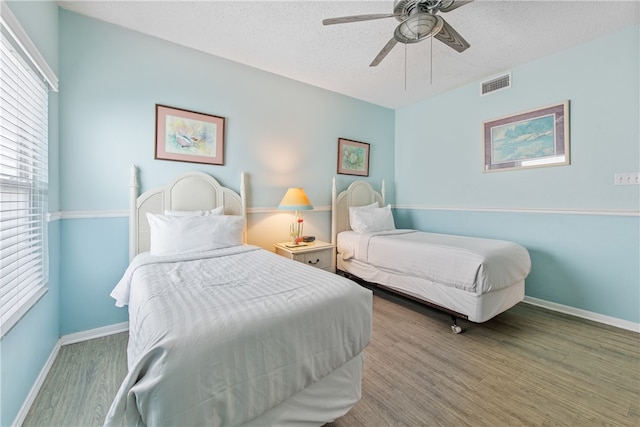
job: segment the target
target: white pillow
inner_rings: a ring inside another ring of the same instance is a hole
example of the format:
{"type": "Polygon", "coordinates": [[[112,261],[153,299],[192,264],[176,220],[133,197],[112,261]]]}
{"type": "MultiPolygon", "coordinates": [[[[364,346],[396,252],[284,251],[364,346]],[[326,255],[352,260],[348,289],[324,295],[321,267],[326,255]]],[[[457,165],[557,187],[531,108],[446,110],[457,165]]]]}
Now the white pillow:
{"type": "Polygon", "coordinates": [[[243,216],[229,215],[213,215],[186,217],[162,215],[146,213],[150,228],[150,251],[152,255],[172,255],[182,253],[197,252],[239,245],[243,244],[243,237],[245,220],[243,216]]]}
{"type": "Polygon", "coordinates": [[[360,233],[369,233],[383,231],[394,230],[395,226],[390,205],[380,208],[356,209],[350,212],[350,225],[353,231],[360,233]]]}
{"type": "Polygon", "coordinates": [[[379,206],[378,202],[375,202],[368,205],[353,207],[349,207],[349,219],[351,224],[351,219],[354,214],[354,212],[358,212],[364,210],[372,209],[375,208],[379,208],[379,206]]]}
{"type": "Polygon", "coordinates": [[[353,207],[349,207],[349,211],[351,212],[353,210],[361,210],[366,209],[379,208],[379,206],[378,202],[375,202],[368,205],[353,207]]]}
{"type": "Polygon", "coordinates": [[[224,207],[220,206],[211,210],[203,211],[199,210],[195,211],[169,210],[164,210],[164,215],[172,216],[185,217],[203,216],[212,215],[224,215],[224,207]]]}

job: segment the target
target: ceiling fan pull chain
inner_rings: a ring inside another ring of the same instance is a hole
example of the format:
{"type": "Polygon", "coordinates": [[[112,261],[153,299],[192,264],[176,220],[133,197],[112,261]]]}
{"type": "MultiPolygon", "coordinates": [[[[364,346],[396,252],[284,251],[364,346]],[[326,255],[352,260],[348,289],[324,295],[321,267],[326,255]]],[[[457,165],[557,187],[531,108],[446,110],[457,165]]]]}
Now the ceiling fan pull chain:
{"type": "Polygon", "coordinates": [[[433,37],[431,37],[430,46],[430,85],[432,85],[433,69],[433,37]]]}
{"type": "Polygon", "coordinates": [[[406,43],[404,44],[405,48],[404,68],[404,89],[406,92],[407,88],[407,45],[406,43]]]}

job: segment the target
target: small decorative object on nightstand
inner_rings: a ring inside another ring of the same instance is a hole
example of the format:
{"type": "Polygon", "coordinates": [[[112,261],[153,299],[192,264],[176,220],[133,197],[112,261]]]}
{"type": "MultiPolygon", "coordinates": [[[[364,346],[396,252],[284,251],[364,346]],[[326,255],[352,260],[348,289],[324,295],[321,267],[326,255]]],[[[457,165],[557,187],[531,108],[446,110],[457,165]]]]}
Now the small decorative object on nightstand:
{"type": "Polygon", "coordinates": [[[274,244],[276,253],[293,260],[318,268],[331,272],[333,272],[332,258],[334,255],[335,246],[329,243],[316,240],[309,243],[292,244],[288,242],[278,243],[274,244]]]}

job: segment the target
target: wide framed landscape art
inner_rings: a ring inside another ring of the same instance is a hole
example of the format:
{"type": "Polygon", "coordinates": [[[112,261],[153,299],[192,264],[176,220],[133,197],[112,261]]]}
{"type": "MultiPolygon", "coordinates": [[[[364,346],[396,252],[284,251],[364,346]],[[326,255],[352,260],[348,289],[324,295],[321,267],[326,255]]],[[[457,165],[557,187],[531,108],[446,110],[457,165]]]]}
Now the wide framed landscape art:
{"type": "Polygon", "coordinates": [[[556,104],[550,105],[483,122],[484,144],[484,172],[489,172],[539,167],[567,165],[570,163],[569,123],[569,100],[556,104]]]}
{"type": "Polygon", "coordinates": [[[225,118],[207,114],[156,104],[156,132],[155,159],[168,160],[219,165],[224,165],[224,152],[225,118]]]}
{"type": "Polygon", "coordinates": [[[370,144],[341,138],[338,138],[338,146],[337,173],[341,174],[363,176],[369,176],[369,170],[370,144]]]}

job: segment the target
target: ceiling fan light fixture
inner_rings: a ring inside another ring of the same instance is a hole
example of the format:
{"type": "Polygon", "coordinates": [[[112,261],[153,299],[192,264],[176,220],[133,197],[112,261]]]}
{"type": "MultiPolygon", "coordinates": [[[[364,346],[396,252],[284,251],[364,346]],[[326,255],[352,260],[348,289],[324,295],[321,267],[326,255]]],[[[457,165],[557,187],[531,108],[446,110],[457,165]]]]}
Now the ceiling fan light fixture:
{"type": "Polygon", "coordinates": [[[445,19],[436,14],[440,12],[449,12],[473,1],[474,0],[395,0],[393,14],[376,14],[347,16],[335,18],[324,19],[322,24],[327,25],[366,21],[394,17],[400,22],[395,29],[392,37],[372,61],[369,67],[377,67],[398,42],[405,44],[405,53],[407,44],[415,43],[428,38],[435,38],[444,44],[458,52],[464,52],[470,45],[445,19]]]}
{"type": "Polygon", "coordinates": [[[428,13],[417,13],[406,19],[397,26],[394,33],[394,37],[397,41],[405,44],[418,42],[439,33],[443,26],[443,22],[441,18],[435,15],[428,13]]]}

